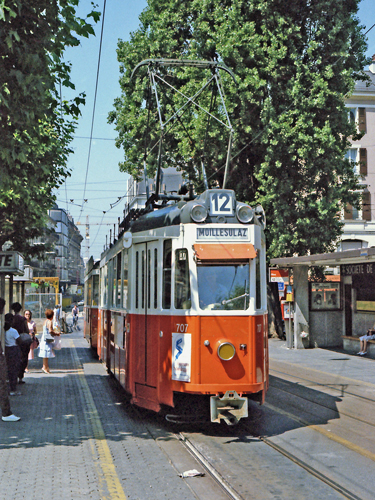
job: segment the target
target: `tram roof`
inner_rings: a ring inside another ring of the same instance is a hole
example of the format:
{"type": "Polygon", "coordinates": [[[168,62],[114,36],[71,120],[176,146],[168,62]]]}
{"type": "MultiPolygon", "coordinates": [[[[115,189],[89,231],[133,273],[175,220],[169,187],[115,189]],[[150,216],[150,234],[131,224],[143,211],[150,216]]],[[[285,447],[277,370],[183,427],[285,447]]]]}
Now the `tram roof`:
{"type": "Polygon", "coordinates": [[[290,268],[298,266],[334,266],[357,263],[371,262],[375,261],[375,247],[367,247],[369,248],[364,248],[352,250],[348,250],[336,252],[293,257],[275,258],[271,259],[270,262],[271,266],[276,266],[286,268],[290,268]]]}

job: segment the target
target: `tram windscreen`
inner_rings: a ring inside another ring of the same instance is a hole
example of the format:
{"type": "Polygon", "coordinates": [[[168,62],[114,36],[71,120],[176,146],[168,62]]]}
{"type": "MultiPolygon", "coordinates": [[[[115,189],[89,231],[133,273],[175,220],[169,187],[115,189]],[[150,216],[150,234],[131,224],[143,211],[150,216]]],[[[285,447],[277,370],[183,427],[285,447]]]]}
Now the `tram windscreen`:
{"type": "Polygon", "coordinates": [[[199,303],[200,308],[204,310],[246,310],[249,306],[249,287],[250,275],[248,263],[241,263],[235,264],[231,263],[230,265],[197,265],[197,272],[199,303]]]}

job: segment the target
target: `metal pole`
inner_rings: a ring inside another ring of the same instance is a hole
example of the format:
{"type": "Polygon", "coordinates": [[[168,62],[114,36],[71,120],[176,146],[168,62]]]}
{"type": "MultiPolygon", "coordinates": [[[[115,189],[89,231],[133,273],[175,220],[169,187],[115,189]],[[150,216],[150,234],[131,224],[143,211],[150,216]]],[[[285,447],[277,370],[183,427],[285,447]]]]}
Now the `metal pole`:
{"type": "MultiPolygon", "coordinates": [[[[5,333],[3,327],[4,323],[3,318],[4,320],[4,313],[0,315],[0,329],[1,327],[0,334],[1,344],[3,348],[4,350],[5,348],[5,333]]],[[[5,300],[6,300],[5,295],[5,274],[0,273],[0,297],[1,297],[5,300]]],[[[5,313],[5,309],[4,307],[4,311],[5,313]]]]}

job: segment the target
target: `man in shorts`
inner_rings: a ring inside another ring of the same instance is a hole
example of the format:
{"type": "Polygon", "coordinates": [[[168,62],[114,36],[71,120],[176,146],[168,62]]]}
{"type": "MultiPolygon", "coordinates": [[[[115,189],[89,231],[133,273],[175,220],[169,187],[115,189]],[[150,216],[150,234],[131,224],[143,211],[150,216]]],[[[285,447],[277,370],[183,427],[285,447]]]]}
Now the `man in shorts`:
{"type": "Polygon", "coordinates": [[[373,329],[369,329],[371,330],[368,330],[366,335],[360,337],[360,350],[357,354],[361,356],[363,356],[367,354],[367,342],[370,340],[374,340],[375,338],[375,330],[373,329]]]}

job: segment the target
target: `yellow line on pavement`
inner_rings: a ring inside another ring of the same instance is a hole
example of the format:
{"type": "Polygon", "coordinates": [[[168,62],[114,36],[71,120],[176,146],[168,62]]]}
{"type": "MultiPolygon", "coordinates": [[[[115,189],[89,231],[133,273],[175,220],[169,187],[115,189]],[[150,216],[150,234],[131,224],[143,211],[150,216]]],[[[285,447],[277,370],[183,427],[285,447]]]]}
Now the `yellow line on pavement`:
{"type": "Polygon", "coordinates": [[[73,340],[71,340],[70,344],[73,361],[76,365],[80,383],[80,387],[86,404],[89,410],[85,417],[92,427],[94,438],[90,440],[95,463],[99,469],[98,474],[99,491],[102,500],[127,500],[113,462],[112,457],[105,435],[97,409],[85,376],[84,371],[80,366],[80,364],[73,340]],[[104,477],[104,484],[102,477],[104,477]]]}
{"type": "Polygon", "coordinates": [[[273,405],[266,402],[264,405],[265,406],[278,413],[288,417],[303,426],[311,429],[338,443],[355,452],[375,462],[375,454],[337,435],[330,431],[328,431],[319,426],[310,423],[298,417],[293,415],[286,411],[278,408],[273,405]]]}

